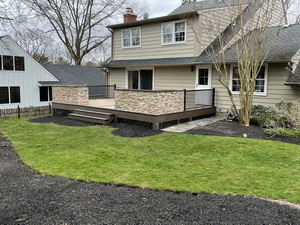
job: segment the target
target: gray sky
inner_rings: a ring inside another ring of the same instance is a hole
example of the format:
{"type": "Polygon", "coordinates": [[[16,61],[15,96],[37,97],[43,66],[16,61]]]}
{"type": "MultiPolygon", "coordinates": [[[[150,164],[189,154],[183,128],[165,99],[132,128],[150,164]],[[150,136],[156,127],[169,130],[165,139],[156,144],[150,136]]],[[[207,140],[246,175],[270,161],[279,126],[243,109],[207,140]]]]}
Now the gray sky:
{"type": "Polygon", "coordinates": [[[176,8],[181,5],[182,0],[147,0],[151,8],[151,15],[152,19],[154,17],[164,16],[167,15],[171,12],[176,8]]]}

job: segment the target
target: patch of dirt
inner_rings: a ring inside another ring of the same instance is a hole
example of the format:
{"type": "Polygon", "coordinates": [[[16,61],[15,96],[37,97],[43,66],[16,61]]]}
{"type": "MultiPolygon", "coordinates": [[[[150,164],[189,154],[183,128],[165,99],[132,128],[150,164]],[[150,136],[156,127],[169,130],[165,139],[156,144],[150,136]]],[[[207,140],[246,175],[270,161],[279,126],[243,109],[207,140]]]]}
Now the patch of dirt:
{"type": "Polygon", "coordinates": [[[265,133],[263,128],[260,127],[256,125],[251,125],[247,127],[241,125],[237,122],[233,122],[224,120],[225,121],[219,121],[205,126],[200,128],[195,128],[186,132],[186,133],[190,134],[203,135],[226,136],[231,137],[237,137],[244,138],[244,135],[247,135],[247,138],[260,139],[276,141],[284,142],[294,144],[300,145],[300,138],[292,138],[280,136],[271,136],[265,133]]]}
{"type": "Polygon", "coordinates": [[[138,126],[129,125],[129,124],[114,123],[114,124],[109,125],[114,128],[116,128],[118,129],[112,132],[115,135],[125,137],[140,137],[153,136],[162,133],[162,131],[158,130],[153,130],[138,126]]]}

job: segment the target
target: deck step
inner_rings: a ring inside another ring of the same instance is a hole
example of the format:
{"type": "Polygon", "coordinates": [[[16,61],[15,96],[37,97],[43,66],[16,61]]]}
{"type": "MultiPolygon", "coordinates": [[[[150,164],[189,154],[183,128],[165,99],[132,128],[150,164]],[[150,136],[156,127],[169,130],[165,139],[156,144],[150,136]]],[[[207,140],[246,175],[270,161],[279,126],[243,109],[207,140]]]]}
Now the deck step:
{"type": "Polygon", "coordinates": [[[73,113],[78,114],[85,115],[90,114],[95,115],[99,116],[98,115],[107,117],[111,116],[115,116],[113,115],[115,114],[102,112],[96,111],[87,110],[79,109],[74,109],[73,113]]]}
{"type": "Polygon", "coordinates": [[[101,124],[106,125],[110,124],[112,120],[111,118],[107,118],[98,116],[97,117],[93,116],[81,115],[83,114],[70,113],[68,117],[71,119],[73,119],[87,122],[101,124]]]}

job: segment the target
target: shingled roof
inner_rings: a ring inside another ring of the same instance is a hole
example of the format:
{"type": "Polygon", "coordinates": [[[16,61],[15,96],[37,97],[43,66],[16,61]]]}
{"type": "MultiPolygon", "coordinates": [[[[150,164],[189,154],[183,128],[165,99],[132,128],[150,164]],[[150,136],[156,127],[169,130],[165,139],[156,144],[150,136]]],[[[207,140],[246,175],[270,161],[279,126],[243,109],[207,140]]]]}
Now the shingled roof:
{"type": "Polygon", "coordinates": [[[292,86],[300,87],[300,64],[298,64],[294,72],[295,73],[293,73],[290,75],[285,83],[285,85],[292,86]]]}
{"type": "MultiPolygon", "coordinates": [[[[268,62],[286,62],[292,59],[300,48],[300,24],[295,24],[284,28],[280,26],[269,27],[266,31],[266,39],[267,37],[266,43],[264,47],[263,55],[265,55],[269,49],[270,50],[265,61],[268,62]]],[[[219,59],[224,60],[227,62],[237,62],[237,59],[234,47],[229,47],[225,52],[225,59],[219,59]]],[[[212,62],[206,51],[205,51],[200,55],[199,60],[201,62],[212,62]]],[[[255,45],[255,39],[253,43],[255,45]]]]}
{"type": "Polygon", "coordinates": [[[104,85],[104,75],[98,68],[90,66],[83,66],[67,65],[47,64],[43,64],[44,68],[46,69],[61,82],[57,83],[53,82],[52,83],[46,82],[40,82],[40,84],[45,85],[52,85],[50,84],[57,85],[82,85],[93,86],[104,85]]]}
{"type": "MultiPolygon", "coordinates": [[[[169,15],[184,14],[184,13],[195,12],[200,10],[211,9],[221,7],[225,7],[229,5],[232,6],[240,4],[240,0],[224,0],[220,1],[214,0],[206,0],[204,1],[199,1],[194,3],[184,4],[180,6],[170,13],[169,15]]],[[[254,1],[252,0],[244,0],[244,4],[248,4],[254,1]]]]}

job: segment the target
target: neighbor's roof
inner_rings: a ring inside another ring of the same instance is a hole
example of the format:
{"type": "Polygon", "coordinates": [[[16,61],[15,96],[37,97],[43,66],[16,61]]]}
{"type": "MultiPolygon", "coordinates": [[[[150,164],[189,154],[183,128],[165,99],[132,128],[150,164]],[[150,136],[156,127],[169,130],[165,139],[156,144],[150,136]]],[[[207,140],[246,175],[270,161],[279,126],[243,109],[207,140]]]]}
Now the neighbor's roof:
{"type": "Polygon", "coordinates": [[[57,83],[58,82],[39,82],[40,84],[45,85],[51,85],[49,84],[58,85],[84,85],[91,86],[100,85],[104,85],[104,76],[103,74],[98,68],[90,66],[80,66],[68,65],[48,64],[43,64],[44,68],[46,69],[61,82],[57,83]]]}
{"type": "MultiPolygon", "coordinates": [[[[228,5],[232,6],[240,4],[240,0],[225,0],[221,1],[213,0],[206,0],[204,1],[199,1],[194,3],[184,4],[180,6],[170,13],[169,15],[182,14],[190,12],[196,12],[200,10],[203,10],[216,8],[230,6],[228,5]]],[[[244,0],[244,4],[249,4],[249,3],[254,0],[244,0]]]]}
{"type": "MultiPolygon", "coordinates": [[[[270,50],[267,57],[265,61],[270,62],[286,62],[292,59],[300,48],[300,24],[295,24],[284,28],[280,26],[269,27],[266,31],[266,38],[267,38],[263,53],[266,54],[268,50],[270,50]]],[[[237,62],[236,53],[235,55],[234,47],[229,47],[225,52],[225,62],[237,62]]],[[[202,62],[212,62],[206,51],[205,50],[200,56],[199,60],[202,62]]],[[[255,40],[253,43],[255,44],[255,40]]]]}

